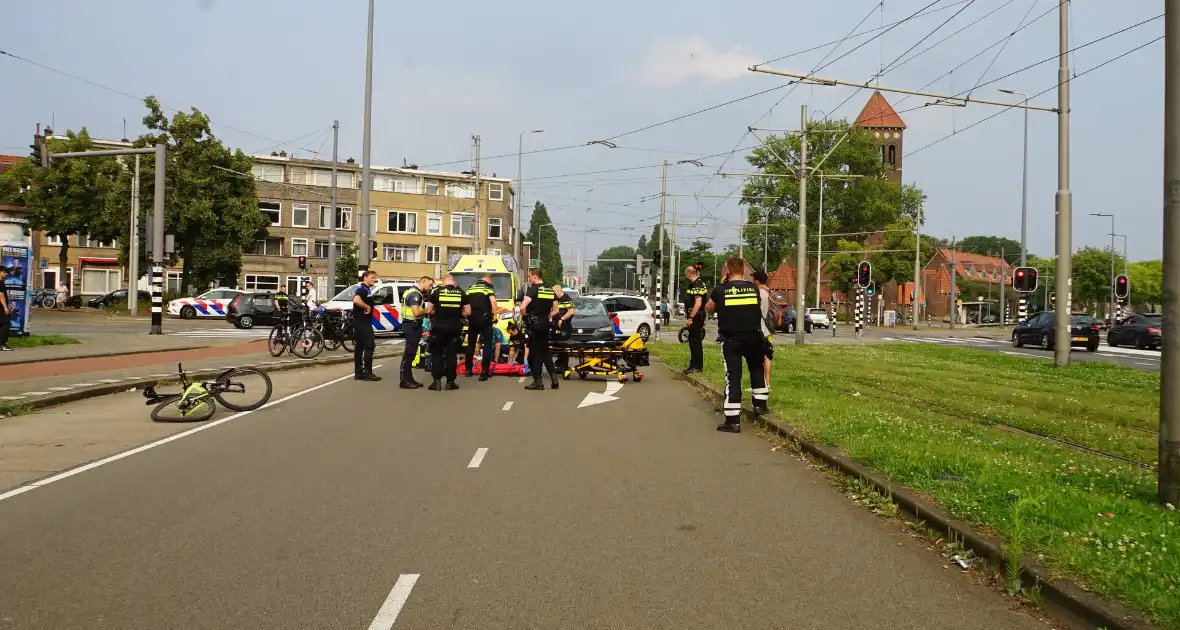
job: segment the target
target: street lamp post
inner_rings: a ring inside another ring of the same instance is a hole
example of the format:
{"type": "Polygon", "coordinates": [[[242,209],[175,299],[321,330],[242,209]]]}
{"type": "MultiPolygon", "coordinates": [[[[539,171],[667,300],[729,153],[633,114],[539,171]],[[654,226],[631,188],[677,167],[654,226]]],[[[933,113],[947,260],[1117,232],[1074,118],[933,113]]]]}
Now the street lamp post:
{"type": "Polygon", "coordinates": [[[1111,221],[1111,269],[1109,285],[1109,301],[1110,307],[1106,314],[1108,318],[1112,317],[1116,300],[1115,291],[1115,270],[1116,266],[1115,233],[1115,215],[1103,213],[1091,213],[1091,216],[1104,217],[1109,217],[1111,221]]]}
{"type": "MultiPolygon", "coordinates": [[[[1023,152],[1022,196],[1021,209],[1021,267],[1027,266],[1027,203],[1028,181],[1028,119],[1029,110],[1025,107],[1024,112],[1023,152]]],[[[1018,91],[1005,89],[999,89],[1000,92],[1022,97],[1026,105],[1030,96],[1018,91]]]]}
{"type": "MultiPolygon", "coordinates": [[[[520,132],[518,138],[518,185],[517,183],[516,210],[514,220],[514,228],[515,232],[514,245],[514,257],[520,264],[521,246],[521,237],[520,233],[523,190],[522,163],[523,147],[523,136],[526,134],[543,133],[542,129],[532,129],[520,132]]],[[[527,264],[521,266],[527,268],[527,264]]]]}

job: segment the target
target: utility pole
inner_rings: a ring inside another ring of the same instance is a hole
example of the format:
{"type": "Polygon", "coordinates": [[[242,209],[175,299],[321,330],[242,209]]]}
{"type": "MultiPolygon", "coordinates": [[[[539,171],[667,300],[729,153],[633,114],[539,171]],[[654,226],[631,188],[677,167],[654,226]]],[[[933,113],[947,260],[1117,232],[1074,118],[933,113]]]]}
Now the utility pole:
{"type": "Polygon", "coordinates": [[[134,178],[132,182],[131,195],[130,237],[128,263],[129,280],[128,285],[128,308],[130,316],[138,316],[139,246],[138,228],[140,205],[140,157],[137,153],[135,157],[134,178]]]}
{"type": "MultiPolygon", "coordinates": [[[[661,183],[660,210],[658,233],[660,255],[662,260],[664,255],[665,227],[665,202],[667,194],[666,189],[668,166],[668,161],[664,159],[661,183]]],[[[662,300],[666,297],[663,291],[661,268],[656,267],[656,292],[658,297],[662,300]]]]}
{"type": "Polygon", "coordinates": [[[158,142],[155,146],[155,183],[153,193],[154,202],[152,228],[152,309],[150,334],[162,335],[163,307],[163,284],[165,245],[165,211],[164,204],[166,185],[165,177],[166,165],[166,145],[158,142]]]}
{"type": "Polygon", "coordinates": [[[1180,304],[1180,12],[1174,3],[1165,3],[1164,199],[1163,220],[1162,340],[1161,345],[1159,451],[1159,501],[1180,506],[1180,327],[1178,323],[1180,304]]]}
{"type": "Polygon", "coordinates": [[[1005,284],[1008,278],[1008,274],[1006,262],[1004,256],[1004,249],[1001,245],[1000,259],[1001,263],[1001,269],[1000,296],[999,296],[1001,307],[1000,323],[1002,328],[1006,328],[1007,310],[1007,304],[1005,300],[1005,284]]]}
{"type": "Polygon", "coordinates": [[[332,179],[330,202],[329,250],[328,257],[329,295],[336,295],[336,266],[337,260],[336,243],[337,187],[336,183],[338,158],[338,144],[339,124],[338,120],[334,120],[333,125],[332,179]]]}
{"type": "Polygon", "coordinates": [[[919,330],[919,319],[920,313],[919,302],[922,298],[920,290],[921,267],[920,258],[920,229],[918,229],[918,223],[915,217],[915,249],[914,272],[914,287],[911,302],[913,314],[912,325],[913,330],[919,330]]]}
{"type": "Polygon", "coordinates": [[[358,218],[360,222],[357,227],[359,244],[358,253],[358,266],[361,273],[368,270],[371,257],[371,240],[369,214],[371,179],[370,165],[371,161],[371,125],[372,103],[373,44],[375,0],[369,0],[366,51],[362,162],[362,177],[358,218]]]}
{"type": "Polygon", "coordinates": [[[1070,186],[1070,101],[1069,50],[1069,20],[1070,0],[1062,0],[1058,7],[1059,19],[1058,122],[1058,188],[1055,199],[1056,257],[1055,284],[1059,303],[1055,308],[1054,362],[1059,368],[1069,365],[1071,348],[1070,329],[1070,314],[1072,307],[1072,202],[1070,186]]]}
{"type": "Polygon", "coordinates": [[[474,242],[474,253],[483,255],[485,243],[484,238],[486,232],[485,228],[481,225],[480,208],[480,160],[481,140],[479,135],[473,135],[474,151],[475,197],[474,207],[475,219],[474,223],[476,232],[474,242]]]}
{"type": "MultiPolygon", "coordinates": [[[[672,201],[672,227],[671,250],[669,253],[667,262],[668,268],[668,280],[669,294],[674,297],[676,294],[675,290],[676,274],[676,257],[677,207],[677,202],[674,198],[672,201]]],[[[667,299],[666,297],[661,299],[667,299]]]]}
{"type": "Polygon", "coordinates": [[[957,295],[957,280],[956,251],[955,238],[952,236],[950,273],[951,289],[950,302],[950,328],[954,330],[958,314],[957,295]]]}
{"type": "Polygon", "coordinates": [[[795,344],[800,345],[805,343],[805,294],[804,290],[806,258],[807,232],[806,225],[806,200],[808,179],[807,152],[808,147],[807,132],[808,115],[807,104],[802,104],[801,109],[799,185],[799,211],[797,236],[796,269],[796,317],[795,344]]]}

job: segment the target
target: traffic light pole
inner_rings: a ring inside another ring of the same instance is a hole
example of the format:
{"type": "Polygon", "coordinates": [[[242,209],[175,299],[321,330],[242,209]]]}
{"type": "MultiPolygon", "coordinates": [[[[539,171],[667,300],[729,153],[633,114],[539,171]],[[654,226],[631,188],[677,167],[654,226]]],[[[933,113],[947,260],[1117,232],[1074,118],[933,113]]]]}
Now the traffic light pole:
{"type": "Polygon", "coordinates": [[[1180,506],[1180,326],[1178,322],[1180,306],[1180,12],[1174,3],[1165,3],[1165,40],[1164,169],[1162,324],[1160,387],[1159,457],[1159,502],[1180,506]]]}
{"type": "Polygon", "coordinates": [[[140,155],[135,155],[134,177],[131,188],[130,238],[129,243],[128,268],[129,281],[128,286],[128,306],[129,316],[138,316],[139,245],[138,230],[140,202],[140,155]]]}

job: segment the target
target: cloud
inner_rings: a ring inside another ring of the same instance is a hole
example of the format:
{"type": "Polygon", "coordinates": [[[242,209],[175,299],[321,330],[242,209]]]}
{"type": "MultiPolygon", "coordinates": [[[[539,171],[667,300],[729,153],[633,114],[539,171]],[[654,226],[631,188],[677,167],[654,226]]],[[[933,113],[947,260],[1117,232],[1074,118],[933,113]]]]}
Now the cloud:
{"type": "Polygon", "coordinates": [[[659,37],[650,48],[636,78],[644,85],[669,86],[694,78],[712,82],[731,80],[748,73],[748,67],[757,63],[759,59],[737,47],[727,51],[718,50],[702,37],[692,36],[680,38],[659,37]]]}

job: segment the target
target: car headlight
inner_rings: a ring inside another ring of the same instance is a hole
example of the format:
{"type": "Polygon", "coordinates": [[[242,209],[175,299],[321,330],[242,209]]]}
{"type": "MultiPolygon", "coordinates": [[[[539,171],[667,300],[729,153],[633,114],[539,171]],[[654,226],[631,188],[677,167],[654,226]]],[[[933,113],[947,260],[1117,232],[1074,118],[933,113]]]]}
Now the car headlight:
{"type": "Polygon", "coordinates": [[[613,333],[613,326],[604,326],[596,329],[595,328],[595,332],[600,333],[613,333]]]}

